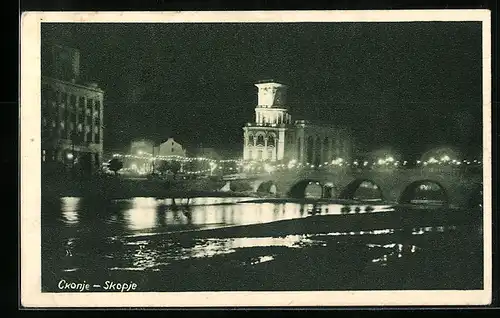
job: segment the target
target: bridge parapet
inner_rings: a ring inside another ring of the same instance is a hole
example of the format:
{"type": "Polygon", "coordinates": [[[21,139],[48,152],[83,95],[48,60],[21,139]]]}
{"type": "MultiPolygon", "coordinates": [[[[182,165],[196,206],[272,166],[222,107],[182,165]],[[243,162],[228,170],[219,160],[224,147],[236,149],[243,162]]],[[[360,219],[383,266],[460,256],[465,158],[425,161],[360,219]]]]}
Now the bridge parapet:
{"type": "Polygon", "coordinates": [[[265,182],[274,184],[277,195],[284,196],[289,195],[289,191],[295,184],[308,180],[320,183],[321,185],[329,187],[328,193],[333,197],[339,197],[343,190],[355,180],[367,180],[379,186],[385,200],[393,202],[399,202],[401,196],[406,187],[413,183],[426,180],[437,184],[445,189],[451,204],[462,206],[468,206],[473,198],[477,201],[478,192],[482,187],[482,176],[479,174],[468,174],[458,173],[454,170],[442,169],[438,171],[434,170],[416,168],[412,169],[378,170],[360,170],[356,171],[345,168],[341,169],[318,170],[308,169],[289,171],[279,171],[269,174],[257,176],[251,179],[253,190],[258,189],[261,184],[265,182]]]}

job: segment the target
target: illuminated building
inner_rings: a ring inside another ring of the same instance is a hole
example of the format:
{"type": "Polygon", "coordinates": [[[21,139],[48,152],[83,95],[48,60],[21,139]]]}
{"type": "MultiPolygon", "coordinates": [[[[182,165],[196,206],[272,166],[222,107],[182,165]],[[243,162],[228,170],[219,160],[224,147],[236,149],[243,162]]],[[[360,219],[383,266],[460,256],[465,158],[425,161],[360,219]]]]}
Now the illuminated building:
{"type": "Polygon", "coordinates": [[[176,142],[173,138],[169,138],[168,140],[162,143],[157,147],[155,147],[154,154],[156,156],[174,156],[185,157],[186,155],[186,151],[182,145],[176,142]]]}
{"type": "Polygon", "coordinates": [[[153,142],[148,140],[135,140],[131,142],[130,150],[130,154],[133,155],[139,155],[137,156],[146,155],[152,155],[153,153],[153,142]]]}
{"type": "Polygon", "coordinates": [[[91,173],[100,167],[103,150],[103,102],[104,92],[94,83],[85,83],[80,81],[80,54],[78,50],[52,44],[42,43],[41,112],[42,160],[43,166],[56,166],[61,162],[65,168],[75,168],[85,173],[91,173]]]}
{"type": "Polygon", "coordinates": [[[243,159],[248,161],[252,160],[261,161],[287,161],[295,160],[299,163],[318,165],[340,158],[348,161],[351,156],[352,143],[350,131],[343,127],[314,123],[304,120],[293,121],[286,104],[287,86],[272,80],[258,82],[254,85],[258,88],[258,104],[255,109],[255,121],[244,126],[244,140],[243,159]]]}

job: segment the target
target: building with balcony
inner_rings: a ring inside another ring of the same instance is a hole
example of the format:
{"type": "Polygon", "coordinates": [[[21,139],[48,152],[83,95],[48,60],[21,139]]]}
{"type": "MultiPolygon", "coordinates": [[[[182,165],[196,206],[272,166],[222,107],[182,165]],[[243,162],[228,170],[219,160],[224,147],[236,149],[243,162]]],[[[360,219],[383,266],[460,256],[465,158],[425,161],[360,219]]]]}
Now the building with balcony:
{"type": "Polygon", "coordinates": [[[75,49],[53,44],[43,43],[42,48],[41,108],[42,168],[58,167],[67,170],[79,171],[85,174],[90,174],[98,169],[101,165],[103,150],[103,105],[104,91],[94,83],[85,83],[80,81],[80,52],[75,49]]]}
{"type": "Polygon", "coordinates": [[[339,158],[349,160],[352,155],[352,138],[348,128],[303,120],[293,121],[286,104],[287,86],[272,80],[267,80],[254,84],[258,89],[258,104],[255,109],[255,121],[243,127],[244,136],[243,159],[249,161],[290,161],[294,160],[299,163],[318,165],[339,158]]]}

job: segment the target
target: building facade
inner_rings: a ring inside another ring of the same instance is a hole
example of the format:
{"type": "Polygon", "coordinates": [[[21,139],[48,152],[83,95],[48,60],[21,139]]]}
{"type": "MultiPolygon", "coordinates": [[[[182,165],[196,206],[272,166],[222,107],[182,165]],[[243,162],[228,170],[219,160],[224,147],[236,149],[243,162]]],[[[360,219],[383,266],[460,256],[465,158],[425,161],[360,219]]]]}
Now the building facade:
{"type": "Polygon", "coordinates": [[[154,144],[151,140],[136,140],[132,141],[130,147],[129,154],[134,155],[140,156],[143,155],[152,155],[153,153],[154,148],[154,144]]]}
{"type": "Polygon", "coordinates": [[[258,104],[255,109],[255,121],[246,125],[243,129],[244,133],[243,159],[247,161],[271,161],[286,162],[294,160],[299,163],[317,165],[340,158],[348,161],[352,155],[352,143],[351,134],[347,128],[316,123],[304,120],[293,121],[286,104],[287,92],[287,86],[277,82],[270,80],[260,82],[254,85],[258,88],[258,104]]]}
{"type": "Polygon", "coordinates": [[[168,138],[165,142],[161,143],[158,147],[155,147],[154,154],[154,156],[176,156],[185,157],[186,155],[186,151],[182,145],[176,142],[173,138],[168,138]]]}
{"type": "Polygon", "coordinates": [[[79,65],[80,55],[78,50],[57,45],[44,45],[42,49],[41,111],[42,165],[47,166],[59,165],[67,170],[74,170],[89,174],[99,169],[102,161],[103,147],[103,105],[104,91],[94,83],[80,83],[79,65]]]}

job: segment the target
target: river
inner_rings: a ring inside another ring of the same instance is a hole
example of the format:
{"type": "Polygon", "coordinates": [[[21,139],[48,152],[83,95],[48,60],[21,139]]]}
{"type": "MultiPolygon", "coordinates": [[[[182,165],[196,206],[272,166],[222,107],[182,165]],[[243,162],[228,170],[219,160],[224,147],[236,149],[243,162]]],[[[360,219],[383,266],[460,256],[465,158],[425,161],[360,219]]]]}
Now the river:
{"type": "MultiPolygon", "coordinates": [[[[343,205],[326,203],[316,205],[293,202],[258,202],[255,198],[239,197],[222,198],[208,197],[170,199],[146,197],[116,200],[92,200],[76,197],[64,197],[54,200],[44,200],[42,204],[42,290],[55,292],[69,291],[61,288],[61,282],[82,281],[93,282],[95,291],[103,291],[104,281],[134,281],[138,291],[241,290],[348,290],[385,289],[463,289],[482,288],[482,259],[481,236],[466,229],[454,226],[427,226],[412,228],[409,236],[404,237],[394,228],[360,231],[343,231],[323,233],[306,233],[252,237],[246,235],[226,237],[215,234],[212,238],[207,230],[260,224],[264,225],[286,220],[299,223],[319,215],[332,216],[344,214],[343,205]],[[196,234],[203,230],[208,233],[199,238],[196,234]]],[[[374,204],[372,213],[391,213],[391,206],[374,204]]],[[[359,213],[365,213],[367,205],[351,206],[359,213]]]]}

